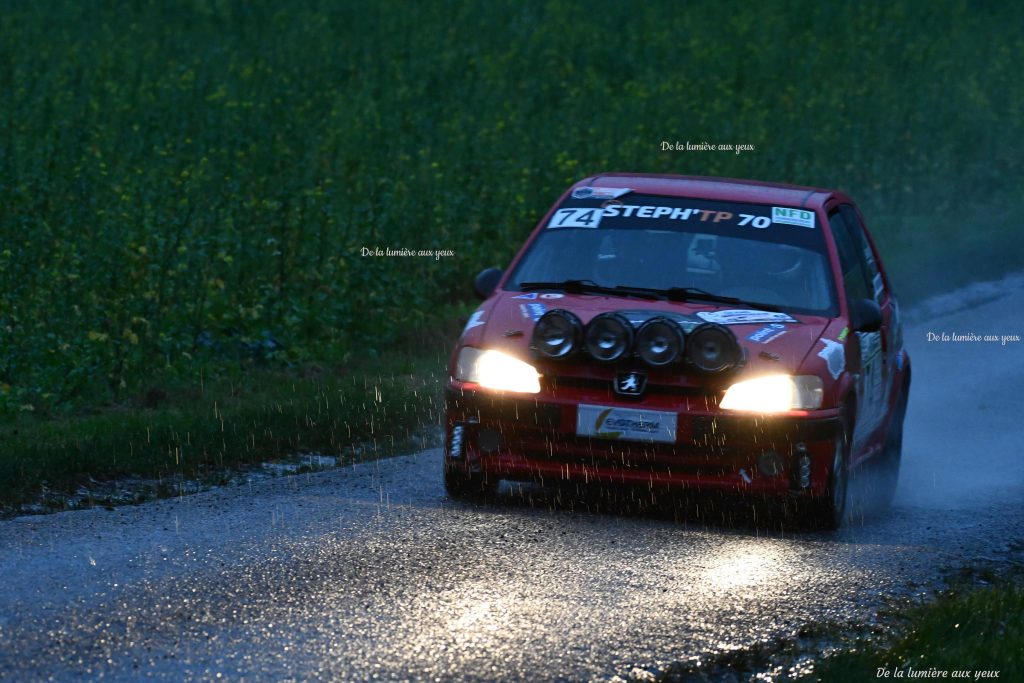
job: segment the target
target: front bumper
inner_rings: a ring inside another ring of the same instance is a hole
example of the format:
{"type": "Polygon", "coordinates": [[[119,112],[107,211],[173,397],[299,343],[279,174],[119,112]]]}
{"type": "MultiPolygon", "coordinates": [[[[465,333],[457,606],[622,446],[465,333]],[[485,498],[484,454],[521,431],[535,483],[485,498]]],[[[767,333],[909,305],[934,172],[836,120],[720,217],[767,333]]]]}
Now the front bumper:
{"type": "Polygon", "coordinates": [[[584,390],[564,388],[537,397],[481,391],[473,385],[452,382],[446,390],[446,467],[484,474],[495,479],[590,482],[794,497],[815,497],[825,495],[839,425],[838,410],[820,410],[803,415],[757,416],[724,412],[705,397],[683,396],[650,397],[641,404],[622,401],[610,393],[597,397],[584,390]],[[578,404],[596,402],[603,406],[676,412],[678,416],[675,443],[609,440],[576,435],[576,411],[578,404]],[[766,458],[775,466],[763,467],[766,458]]]}

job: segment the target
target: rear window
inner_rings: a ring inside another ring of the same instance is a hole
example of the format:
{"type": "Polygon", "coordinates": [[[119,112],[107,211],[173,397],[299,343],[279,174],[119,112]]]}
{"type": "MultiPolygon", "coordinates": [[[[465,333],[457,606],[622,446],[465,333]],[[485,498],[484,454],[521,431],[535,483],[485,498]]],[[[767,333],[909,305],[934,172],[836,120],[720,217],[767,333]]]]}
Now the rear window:
{"type": "Polygon", "coordinates": [[[796,312],[834,316],[837,310],[824,237],[815,212],[789,207],[627,193],[618,197],[570,196],[556,209],[512,274],[506,287],[517,291],[524,282],[555,282],[577,279],[603,286],[626,286],[652,288],[695,287],[718,295],[736,297],[748,302],[768,304],[796,312]]]}

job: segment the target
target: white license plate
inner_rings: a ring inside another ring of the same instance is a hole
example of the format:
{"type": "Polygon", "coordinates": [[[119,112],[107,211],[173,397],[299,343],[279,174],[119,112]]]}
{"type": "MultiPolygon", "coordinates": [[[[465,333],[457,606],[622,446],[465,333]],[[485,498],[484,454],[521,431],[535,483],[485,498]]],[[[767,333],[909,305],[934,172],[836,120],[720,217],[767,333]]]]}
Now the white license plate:
{"type": "Polygon", "coordinates": [[[676,442],[677,422],[677,414],[672,412],[644,410],[581,404],[577,409],[577,435],[608,439],[672,443],[676,442]]]}

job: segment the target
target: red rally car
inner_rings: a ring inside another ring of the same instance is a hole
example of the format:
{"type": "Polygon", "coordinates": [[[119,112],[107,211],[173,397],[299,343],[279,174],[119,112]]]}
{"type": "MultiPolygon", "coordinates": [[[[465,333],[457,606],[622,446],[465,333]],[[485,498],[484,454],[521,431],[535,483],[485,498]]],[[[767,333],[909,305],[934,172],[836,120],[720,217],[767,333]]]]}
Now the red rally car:
{"type": "Polygon", "coordinates": [[[492,268],[479,273],[475,285],[484,302],[470,318],[451,357],[446,397],[445,485],[452,497],[472,497],[488,493],[501,480],[567,481],[730,492],[793,500],[800,511],[833,528],[843,523],[850,473],[876,467],[886,502],[896,488],[911,366],[903,345],[898,306],[876,248],[851,198],[834,190],[728,179],[615,173],[589,177],[571,186],[545,215],[505,272],[492,268]]]}

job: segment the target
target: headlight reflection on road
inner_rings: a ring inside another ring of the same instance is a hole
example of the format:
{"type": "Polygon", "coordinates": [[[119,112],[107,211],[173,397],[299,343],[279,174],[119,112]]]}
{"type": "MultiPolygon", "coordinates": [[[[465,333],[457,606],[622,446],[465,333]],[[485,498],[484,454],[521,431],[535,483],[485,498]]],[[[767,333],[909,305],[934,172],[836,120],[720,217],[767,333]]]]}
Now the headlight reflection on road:
{"type": "Polygon", "coordinates": [[[448,632],[474,632],[478,629],[495,630],[499,627],[498,621],[504,614],[505,610],[501,609],[500,604],[492,604],[492,600],[485,600],[478,602],[467,602],[467,604],[459,604],[453,605],[453,613],[449,615],[448,632]]]}
{"type": "Polygon", "coordinates": [[[484,591],[469,590],[454,600],[436,606],[444,631],[461,643],[471,642],[479,646],[483,640],[493,638],[504,630],[506,626],[513,617],[513,612],[521,610],[522,604],[492,590],[484,591]]]}
{"type": "Polygon", "coordinates": [[[738,547],[732,546],[720,556],[715,558],[705,571],[703,578],[708,584],[717,589],[732,589],[758,585],[772,584],[784,565],[778,551],[763,541],[751,541],[738,547]]]}

